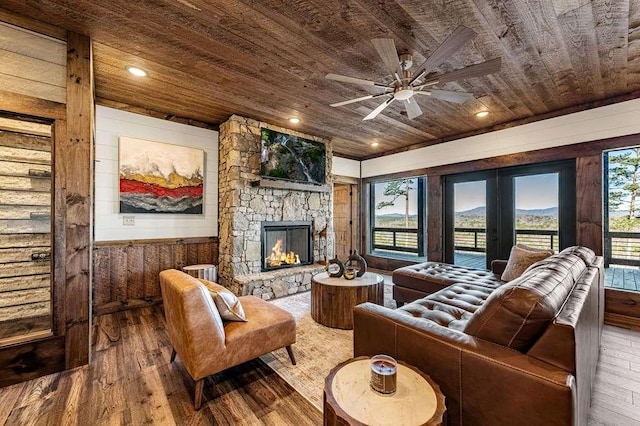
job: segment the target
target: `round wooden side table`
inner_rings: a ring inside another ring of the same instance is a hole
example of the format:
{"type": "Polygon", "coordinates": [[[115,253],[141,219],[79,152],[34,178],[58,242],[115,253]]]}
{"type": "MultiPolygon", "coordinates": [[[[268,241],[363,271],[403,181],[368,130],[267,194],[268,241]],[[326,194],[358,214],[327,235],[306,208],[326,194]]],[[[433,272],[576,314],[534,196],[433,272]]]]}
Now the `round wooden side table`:
{"type": "Polygon", "coordinates": [[[213,282],[217,282],[217,273],[216,266],[212,264],[200,264],[196,265],[183,266],[182,271],[196,278],[202,279],[213,282]]]}
{"type": "Polygon", "coordinates": [[[324,272],[313,276],[311,282],[311,316],[317,322],[328,327],[344,329],[353,329],[353,308],[360,303],[371,302],[381,305],[384,303],[384,280],[381,275],[367,272],[361,277],[357,277],[352,280],[347,280],[343,278],[333,278],[324,272]]]}
{"type": "Polygon", "coordinates": [[[372,390],[369,385],[371,374],[369,357],[357,357],[340,364],[331,370],[325,381],[324,394],[324,426],[343,425],[411,426],[416,425],[438,426],[443,425],[446,410],[444,397],[437,384],[421,371],[398,360],[397,389],[396,394],[389,396],[381,395],[372,390]]]}

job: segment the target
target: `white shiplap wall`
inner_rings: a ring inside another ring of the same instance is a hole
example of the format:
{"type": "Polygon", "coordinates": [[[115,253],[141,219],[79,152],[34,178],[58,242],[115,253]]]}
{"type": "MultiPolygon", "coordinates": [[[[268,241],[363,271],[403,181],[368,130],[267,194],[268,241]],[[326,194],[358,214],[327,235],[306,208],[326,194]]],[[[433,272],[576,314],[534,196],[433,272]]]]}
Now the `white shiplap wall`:
{"type": "Polygon", "coordinates": [[[332,174],[334,175],[350,177],[359,178],[360,176],[360,161],[339,157],[333,156],[332,170],[332,174]]]}
{"type": "Polygon", "coordinates": [[[0,89],[7,91],[62,103],[66,103],[66,43],[62,41],[32,32],[0,21],[0,89]]]}
{"type": "Polygon", "coordinates": [[[218,132],[122,111],[101,106],[96,107],[95,173],[95,241],[171,238],[205,237],[218,236],[218,132]],[[134,138],[181,145],[205,150],[205,180],[204,215],[156,214],[125,214],[135,218],[135,226],[123,226],[123,215],[119,213],[118,189],[119,185],[118,172],[118,136],[128,136],[134,138]]]}
{"type": "Polygon", "coordinates": [[[362,162],[362,178],[387,174],[487,158],[503,155],[597,140],[632,134],[640,133],[640,98],[628,101],[614,104],[536,122],[427,147],[368,160],[362,162]]]}

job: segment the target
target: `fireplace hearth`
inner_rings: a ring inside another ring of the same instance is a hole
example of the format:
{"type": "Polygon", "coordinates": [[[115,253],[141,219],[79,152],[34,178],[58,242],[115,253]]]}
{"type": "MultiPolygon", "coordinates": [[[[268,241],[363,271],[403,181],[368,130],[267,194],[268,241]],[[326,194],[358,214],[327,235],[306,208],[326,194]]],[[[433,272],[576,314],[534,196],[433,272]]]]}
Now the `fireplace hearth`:
{"type": "Polygon", "coordinates": [[[275,221],[271,222],[261,222],[261,246],[262,260],[261,271],[266,271],[312,264],[313,258],[312,223],[305,221],[275,221]]]}

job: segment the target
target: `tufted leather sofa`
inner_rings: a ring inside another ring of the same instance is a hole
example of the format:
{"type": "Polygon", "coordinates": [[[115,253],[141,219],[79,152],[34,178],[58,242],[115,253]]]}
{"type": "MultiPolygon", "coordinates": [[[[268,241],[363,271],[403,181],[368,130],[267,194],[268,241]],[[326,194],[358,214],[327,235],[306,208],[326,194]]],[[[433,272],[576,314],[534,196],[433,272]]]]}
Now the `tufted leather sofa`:
{"type": "Polygon", "coordinates": [[[531,266],[520,278],[508,283],[490,279],[479,270],[477,282],[469,279],[470,274],[462,274],[465,279],[447,278],[451,283],[439,291],[394,310],[368,303],[357,306],[354,310],[354,356],[385,353],[418,367],[438,383],[446,398],[449,425],[582,425],[587,423],[587,415],[599,352],[604,310],[603,261],[588,248],[572,247],[531,266]]]}
{"type": "MultiPolygon", "coordinates": [[[[467,282],[476,284],[481,283],[490,288],[495,288],[505,283],[499,279],[502,271],[486,271],[438,262],[427,262],[396,269],[393,273],[392,279],[394,284],[393,289],[393,297],[398,306],[411,302],[443,289],[454,283],[467,282]]],[[[492,265],[498,270],[502,265],[499,261],[492,265]]]]}

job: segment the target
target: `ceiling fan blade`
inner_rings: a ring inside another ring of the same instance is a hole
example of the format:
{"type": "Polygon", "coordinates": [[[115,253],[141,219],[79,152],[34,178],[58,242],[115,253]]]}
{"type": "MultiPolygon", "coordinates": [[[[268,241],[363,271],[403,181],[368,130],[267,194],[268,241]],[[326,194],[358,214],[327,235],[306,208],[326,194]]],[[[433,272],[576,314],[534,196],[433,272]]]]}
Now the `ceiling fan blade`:
{"type": "Polygon", "coordinates": [[[370,120],[374,118],[388,106],[394,99],[396,98],[392,97],[391,98],[387,100],[381,104],[375,109],[369,113],[366,117],[363,118],[363,120],[370,120]]]}
{"type": "Polygon", "coordinates": [[[452,91],[446,90],[435,89],[431,89],[427,91],[418,91],[413,93],[418,93],[427,95],[431,95],[434,98],[450,102],[462,104],[469,100],[474,99],[474,95],[472,93],[452,91]]]}
{"type": "Polygon", "coordinates": [[[459,26],[454,31],[422,64],[417,68],[411,81],[410,84],[439,65],[469,41],[473,39],[478,34],[473,30],[464,26],[459,26]]]}
{"type": "Polygon", "coordinates": [[[438,83],[445,83],[468,78],[477,77],[499,72],[501,68],[501,58],[495,58],[488,61],[473,65],[438,76],[437,77],[438,83]]]}
{"type": "Polygon", "coordinates": [[[373,81],[357,78],[342,75],[334,74],[330,73],[325,76],[326,79],[343,82],[346,83],[362,85],[366,86],[387,87],[387,86],[373,81]]]}
{"type": "Polygon", "coordinates": [[[385,64],[385,65],[391,74],[396,80],[402,76],[402,72],[394,40],[386,38],[377,38],[372,40],[373,45],[385,64]]]}
{"type": "Polygon", "coordinates": [[[370,99],[374,99],[382,96],[386,96],[391,95],[388,93],[383,93],[385,94],[373,95],[369,95],[358,98],[356,98],[332,104],[330,104],[330,106],[335,107],[346,105],[353,103],[359,102],[370,99]]]}
{"type": "Polygon", "coordinates": [[[423,112],[417,103],[415,99],[411,98],[405,100],[404,103],[408,118],[411,119],[417,118],[419,116],[423,114],[423,112]]]}

